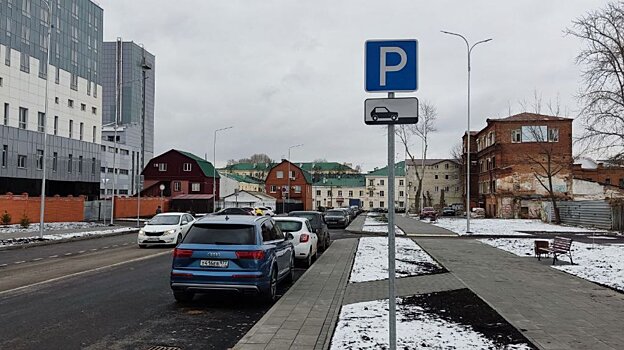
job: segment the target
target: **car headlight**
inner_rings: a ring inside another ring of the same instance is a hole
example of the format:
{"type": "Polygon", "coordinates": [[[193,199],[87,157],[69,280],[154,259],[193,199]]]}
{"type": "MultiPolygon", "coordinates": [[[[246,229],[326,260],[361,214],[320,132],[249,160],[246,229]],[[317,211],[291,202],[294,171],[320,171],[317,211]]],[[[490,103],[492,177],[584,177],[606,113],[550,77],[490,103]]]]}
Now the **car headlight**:
{"type": "Polygon", "coordinates": [[[145,233],[146,232],[142,229],[139,230],[139,235],[144,235],[145,233]]]}
{"type": "Polygon", "coordinates": [[[176,229],[173,229],[165,231],[165,234],[172,234],[176,233],[176,229]]]}

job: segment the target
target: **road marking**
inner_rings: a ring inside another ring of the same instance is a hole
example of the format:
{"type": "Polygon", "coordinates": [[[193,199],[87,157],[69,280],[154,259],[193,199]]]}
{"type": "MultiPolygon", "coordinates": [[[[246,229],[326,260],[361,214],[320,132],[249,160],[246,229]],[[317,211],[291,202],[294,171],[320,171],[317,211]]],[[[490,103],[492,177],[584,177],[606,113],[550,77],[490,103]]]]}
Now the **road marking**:
{"type": "Polygon", "coordinates": [[[8,264],[0,264],[0,267],[4,267],[8,266],[8,264]]]}
{"type": "Polygon", "coordinates": [[[56,258],[59,256],[57,255],[51,255],[53,256],[49,256],[49,258],[56,258]]]}
{"type": "Polygon", "coordinates": [[[32,262],[41,260],[44,258],[36,258],[31,261],[34,261],[32,262]]]}
{"type": "Polygon", "coordinates": [[[129,244],[130,243],[124,243],[123,245],[125,246],[129,244]]]}
{"type": "Polygon", "coordinates": [[[78,254],[81,254],[85,252],[85,250],[81,250],[83,251],[79,251],[78,254]]]}
{"type": "Polygon", "coordinates": [[[24,286],[18,287],[4,291],[0,291],[0,296],[25,289],[49,283],[58,281],[69,278],[78,276],[111,268],[124,265],[130,263],[141,261],[160,256],[166,255],[170,255],[172,251],[166,251],[158,253],[121,262],[99,267],[84,271],[78,272],[63,276],[54,278],[24,286]]]}
{"type": "Polygon", "coordinates": [[[104,247],[101,249],[108,249],[110,247],[108,246],[104,247]]]}
{"type": "Polygon", "coordinates": [[[72,255],[72,253],[66,253],[63,255],[68,256],[72,255]]]}
{"type": "Polygon", "coordinates": [[[99,249],[90,249],[90,251],[97,251],[99,249]]]}
{"type": "Polygon", "coordinates": [[[17,261],[19,262],[14,262],[14,264],[21,264],[27,262],[25,261],[17,261]]]}
{"type": "Polygon", "coordinates": [[[119,247],[119,245],[114,245],[111,247],[119,247]]]}

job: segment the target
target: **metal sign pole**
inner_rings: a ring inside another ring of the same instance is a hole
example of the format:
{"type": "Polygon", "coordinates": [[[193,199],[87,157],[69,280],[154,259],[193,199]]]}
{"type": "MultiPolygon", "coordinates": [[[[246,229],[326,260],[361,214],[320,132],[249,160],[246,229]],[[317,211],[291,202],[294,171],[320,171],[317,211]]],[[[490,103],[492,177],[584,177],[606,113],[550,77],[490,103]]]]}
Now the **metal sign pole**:
{"type": "MultiPolygon", "coordinates": [[[[391,123],[388,127],[388,253],[389,309],[389,350],[396,350],[396,309],[395,286],[395,231],[394,229],[395,205],[394,201],[395,197],[395,134],[395,125],[391,123]]],[[[394,92],[388,92],[388,99],[394,99],[394,92]]]]}

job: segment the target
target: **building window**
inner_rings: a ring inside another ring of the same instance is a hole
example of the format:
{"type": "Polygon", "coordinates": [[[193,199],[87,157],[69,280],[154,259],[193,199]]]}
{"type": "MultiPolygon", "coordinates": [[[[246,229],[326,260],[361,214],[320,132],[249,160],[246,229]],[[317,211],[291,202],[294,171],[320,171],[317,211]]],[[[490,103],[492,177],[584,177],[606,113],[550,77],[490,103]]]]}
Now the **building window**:
{"type": "Polygon", "coordinates": [[[351,189],[348,193],[349,198],[350,197],[353,197],[353,192],[351,189]]]}
{"type": "Polygon", "coordinates": [[[399,197],[403,197],[404,195],[404,191],[399,191],[399,197]]]}
{"type": "MultiPolygon", "coordinates": [[[[56,67],[55,70],[55,82],[56,84],[60,84],[60,68],[56,67]]],[[[58,104],[58,99],[57,102],[58,104]]]]}
{"type": "Polygon", "coordinates": [[[17,162],[17,167],[26,169],[27,159],[26,155],[18,155],[17,162]]]}
{"type": "Polygon", "coordinates": [[[157,165],[159,166],[158,167],[160,172],[164,172],[167,171],[167,163],[161,163],[157,165]]]}
{"type": "Polygon", "coordinates": [[[22,43],[29,45],[30,43],[30,28],[28,24],[27,23],[23,23],[22,26],[22,30],[21,35],[22,43]]]}
{"type": "Polygon", "coordinates": [[[91,174],[95,174],[96,170],[96,158],[92,158],[91,161],[91,174]]]}
{"type": "Polygon", "coordinates": [[[19,109],[19,128],[24,129],[28,128],[27,127],[28,117],[28,109],[21,107],[19,109]]]}
{"type": "Polygon", "coordinates": [[[369,207],[372,208],[373,208],[374,204],[372,201],[369,201],[369,207]]]}
{"type": "Polygon", "coordinates": [[[129,155],[129,150],[125,149],[120,149],[120,154],[123,155],[129,155]]]}
{"type": "Polygon", "coordinates": [[[385,183],[383,179],[381,180],[379,180],[379,183],[382,187],[385,183]]]}
{"type": "Polygon", "coordinates": [[[293,171],[289,171],[289,175],[290,179],[295,179],[295,172],[293,171]]]}
{"type": "Polygon", "coordinates": [[[438,175],[434,175],[434,179],[438,179],[438,175]]]}
{"type": "Polygon", "coordinates": [[[68,156],[68,167],[67,169],[68,173],[72,173],[73,167],[73,156],[74,155],[70,154],[68,156]]]}
{"type": "Polygon", "coordinates": [[[607,184],[611,184],[611,182],[610,178],[605,178],[604,183],[607,184]]]}
{"type": "Polygon", "coordinates": [[[449,180],[447,179],[449,179],[449,175],[445,175],[445,179],[449,180]]]}
{"type": "Polygon", "coordinates": [[[271,185],[270,188],[270,192],[272,193],[276,193],[277,191],[277,186],[275,185],[271,185]]]}
{"type": "Polygon", "coordinates": [[[95,143],[96,141],[97,130],[96,126],[93,126],[92,137],[92,142],[95,143]]]}
{"type": "Polygon", "coordinates": [[[69,136],[67,137],[72,138],[73,136],[73,120],[69,120],[69,136]]]}
{"type": "Polygon", "coordinates": [[[316,190],[316,195],[319,196],[321,195],[321,190],[316,190]]]}
{"type": "Polygon", "coordinates": [[[327,191],[327,196],[331,196],[330,197],[332,196],[332,191],[330,190],[327,191]]]}
{"type": "Polygon", "coordinates": [[[37,170],[41,170],[43,169],[44,151],[39,149],[36,152],[37,156],[36,161],[36,166],[37,170]]]}
{"type": "Polygon", "coordinates": [[[77,91],[78,89],[78,76],[72,73],[71,75],[70,86],[71,89],[77,91]]]}
{"type": "Polygon", "coordinates": [[[9,103],[4,103],[4,125],[7,126],[9,125],[9,103]]]}
{"type": "Polygon", "coordinates": [[[0,163],[2,167],[6,167],[7,166],[8,150],[8,145],[3,145],[1,159],[1,163],[0,163]]]}
{"type": "Polygon", "coordinates": [[[30,71],[30,57],[27,53],[21,52],[20,55],[20,69],[22,72],[29,73],[30,71]]]}
{"type": "MultiPolygon", "coordinates": [[[[89,80],[87,83],[87,95],[90,96],[91,94],[91,83],[89,80]]],[[[90,43],[90,38],[89,41],[90,43]]]]}
{"type": "Polygon", "coordinates": [[[435,186],[434,190],[435,192],[439,192],[439,186],[435,186]]]}
{"type": "Polygon", "coordinates": [[[383,207],[381,208],[385,207],[385,202],[384,201],[380,201],[380,207],[383,207]]]}
{"type": "Polygon", "coordinates": [[[301,193],[302,188],[300,187],[302,186],[296,185],[298,186],[294,186],[295,193],[301,193]]]}
{"type": "Polygon", "coordinates": [[[374,186],[374,180],[369,180],[369,186],[374,186]]]}
{"type": "Polygon", "coordinates": [[[78,161],[78,173],[81,174],[83,169],[83,156],[79,156],[78,161]]]}
{"type": "Polygon", "coordinates": [[[53,152],[52,164],[52,168],[53,172],[55,172],[57,171],[58,159],[58,154],[57,152],[53,152]]]}
{"type": "Polygon", "coordinates": [[[277,171],[276,174],[276,178],[281,179],[285,176],[284,175],[283,171],[277,171]]]}
{"type": "Polygon", "coordinates": [[[22,11],[23,15],[30,18],[31,8],[31,0],[23,0],[22,3],[22,11]]]}
{"type": "Polygon", "coordinates": [[[3,77],[0,77],[0,87],[4,86],[3,85],[3,77]]]}
{"type": "Polygon", "coordinates": [[[200,190],[200,183],[192,183],[192,191],[195,192],[199,192],[200,190]]]}
{"type": "Polygon", "coordinates": [[[374,194],[373,190],[369,190],[368,196],[371,197],[375,196],[374,195],[374,194]]]}
{"type": "Polygon", "coordinates": [[[380,191],[379,193],[380,197],[384,197],[385,195],[384,191],[380,191]]]}
{"type": "Polygon", "coordinates": [[[58,127],[59,117],[57,116],[55,116],[54,119],[53,131],[54,135],[58,135],[58,127]]]}
{"type": "Polygon", "coordinates": [[[518,143],[522,142],[521,134],[521,130],[519,129],[514,129],[516,130],[512,130],[511,142],[514,143],[518,143]]]}
{"type": "Polygon", "coordinates": [[[364,193],[364,191],[362,190],[359,191],[359,196],[362,197],[364,193]]]}
{"type": "Polygon", "coordinates": [[[316,206],[318,209],[321,205],[321,202],[322,201],[318,200],[316,202],[316,206]]]}
{"type": "Polygon", "coordinates": [[[548,141],[551,142],[558,142],[559,136],[559,132],[558,128],[549,128],[548,131],[548,141]]]}
{"type": "Polygon", "coordinates": [[[68,107],[73,108],[74,106],[74,100],[70,99],[68,99],[68,107]]]}
{"type": "Polygon", "coordinates": [[[82,121],[79,125],[79,138],[82,142],[84,135],[84,124],[82,121]]]}
{"type": "Polygon", "coordinates": [[[183,166],[183,171],[188,172],[190,172],[192,168],[192,163],[184,163],[183,166]]]}
{"type": "Polygon", "coordinates": [[[178,181],[174,182],[174,191],[178,192],[181,191],[181,182],[176,182],[178,181]]]}
{"type": "Polygon", "coordinates": [[[399,186],[404,186],[404,180],[399,180],[399,186]]]}
{"type": "Polygon", "coordinates": [[[81,104],[81,111],[86,111],[86,104],[82,103],[81,104]]]}
{"type": "Polygon", "coordinates": [[[92,114],[96,115],[97,113],[97,108],[96,107],[92,107],[92,114]]]}
{"type": "Polygon", "coordinates": [[[338,190],[338,196],[341,197],[342,197],[342,190],[338,190]]]}
{"type": "MultiPolygon", "coordinates": [[[[5,51],[5,64],[6,66],[10,66],[11,64],[11,48],[9,47],[7,47],[5,51]]],[[[7,36],[10,37],[10,33],[9,30],[11,21],[9,18],[7,21],[7,36]]]]}
{"type": "Polygon", "coordinates": [[[119,169],[119,174],[122,175],[129,175],[129,170],[127,169],[119,169]]]}

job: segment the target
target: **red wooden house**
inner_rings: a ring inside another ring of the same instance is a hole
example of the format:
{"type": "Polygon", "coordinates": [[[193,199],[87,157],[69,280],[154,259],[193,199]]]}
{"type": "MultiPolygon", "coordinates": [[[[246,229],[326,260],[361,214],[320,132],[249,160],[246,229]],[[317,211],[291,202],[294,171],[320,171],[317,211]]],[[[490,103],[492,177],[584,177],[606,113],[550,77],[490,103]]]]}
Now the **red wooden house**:
{"type": "Polygon", "coordinates": [[[294,210],[313,210],[312,205],[312,175],[293,163],[283,159],[282,162],[274,166],[269,172],[265,181],[266,193],[277,199],[277,207],[276,209],[278,213],[287,212],[294,210]],[[290,194],[288,193],[290,184],[290,194]]]}

